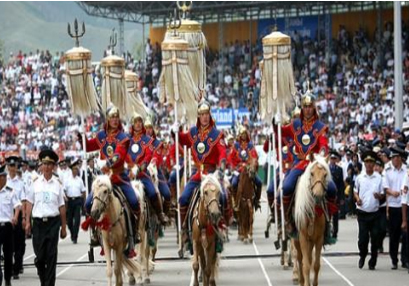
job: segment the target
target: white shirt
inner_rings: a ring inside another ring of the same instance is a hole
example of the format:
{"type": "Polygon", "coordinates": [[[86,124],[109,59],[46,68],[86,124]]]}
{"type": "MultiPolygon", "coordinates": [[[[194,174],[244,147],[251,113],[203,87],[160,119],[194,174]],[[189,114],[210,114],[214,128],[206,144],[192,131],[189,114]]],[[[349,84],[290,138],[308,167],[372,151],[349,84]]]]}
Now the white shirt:
{"type": "Polygon", "coordinates": [[[25,187],[23,180],[16,175],[13,179],[8,175],[7,178],[7,185],[13,189],[16,193],[18,200],[21,201],[26,200],[25,187]]]}
{"type": "Polygon", "coordinates": [[[13,189],[6,185],[0,191],[0,222],[2,223],[7,222],[11,222],[13,217],[13,213],[14,209],[20,206],[21,206],[21,204],[20,200],[18,200],[16,193],[13,189]]]}
{"type": "Polygon", "coordinates": [[[77,197],[81,197],[84,192],[85,194],[85,188],[84,184],[82,180],[79,176],[75,176],[77,177],[73,177],[68,181],[66,182],[65,187],[67,197],[72,198],[77,197]]]}
{"type": "MultiPolygon", "coordinates": [[[[401,192],[402,187],[404,182],[404,179],[407,174],[406,165],[402,164],[401,168],[399,170],[395,168],[391,163],[390,166],[386,168],[385,167],[383,178],[383,188],[386,189],[390,189],[393,191],[401,192]]],[[[387,203],[388,207],[398,208],[401,207],[402,201],[401,194],[397,197],[392,196],[388,195],[387,198],[387,203]]]]}
{"type": "Polygon", "coordinates": [[[401,204],[404,204],[409,205],[409,191],[405,194],[403,191],[404,187],[409,188],[409,173],[405,175],[403,180],[401,196],[401,204]]]}
{"type": "Polygon", "coordinates": [[[61,181],[57,177],[53,176],[47,181],[43,175],[41,175],[33,182],[31,186],[31,190],[27,196],[27,201],[33,204],[32,216],[35,218],[54,217],[60,214],[58,208],[65,205],[64,196],[64,192],[63,187],[61,181]]]}
{"type": "Polygon", "coordinates": [[[361,210],[365,212],[374,212],[378,211],[379,207],[379,201],[374,197],[374,193],[383,194],[382,183],[382,178],[380,174],[375,172],[371,175],[368,175],[365,171],[356,177],[354,192],[358,194],[359,198],[361,199],[362,205],[360,206],[357,205],[357,209],[361,210]]]}

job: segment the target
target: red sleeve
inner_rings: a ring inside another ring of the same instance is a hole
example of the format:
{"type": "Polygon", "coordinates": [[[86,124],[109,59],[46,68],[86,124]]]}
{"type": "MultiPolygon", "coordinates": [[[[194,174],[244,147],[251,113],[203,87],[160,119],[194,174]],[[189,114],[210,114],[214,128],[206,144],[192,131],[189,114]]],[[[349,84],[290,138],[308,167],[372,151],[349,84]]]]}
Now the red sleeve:
{"type": "Polygon", "coordinates": [[[258,159],[258,155],[256,150],[254,147],[249,151],[251,152],[249,152],[251,157],[255,159],[258,159]]]}
{"type": "Polygon", "coordinates": [[[188,132],[184,133],[186,132],[179,132],[179,144],[181,144],[183,146],[187,146],[189,149],[192,145],[191,142],[189,138],[190,137],[189,130],[188,132]]]}
{"type": "Polygon", "coordinates": [[[118,143],[116,147],[113,155],[112,158],[109,159],[107,163],[110,168],[116,168],[124,164],[126,157],[129,145],[129,139],[127,139],[123,141],[119,143],[118,143]]]}
{"type": "Polygon", "coordinates": [[[86,139],[86,152],[92,152],[98,150],[100,150],[100,146],[99,145],[98,140],[97,138],[93,138],[89,140],[86,137],[85,141],[86,139]]]}
{"type": "Polygon", "coordinates": [[[158,168],[162,165],[163,161],[162,148],[160,145],[153,153],[152,155],[152,159],[155,163],[155,164],[158,168]]]}
{"type": "Polygon", "coordinates": [[[222,163],[220,162],[225,161],[227,165],[227,163],[226,146],[225,146],[223,138],[221,138],[217,145],[217,147],[219,155],[219,163],[222,163]]]}
{"type": "Polygon", "coordinates": [[[320,154],[321,152],[325,155],[323,156],[327,156],[329,151],[328,140],[326,136],[325,137],[325,133],[327,133],[327,127],[324,127],[323,130],[322,129],[318,138],[318,143],[314,149],[314,152],[320,154]]]}
{"type": "MultiPolygon", "coordinates": [[[[290,123],[290,124],[282,126],[281,129],[282,141],[283,145],[285,144],[286,140],[286,138],[292,138],[294,137],[292,125],[293,125],[293,122],[290,123]]],[[[276,134],[275,139],[276,146],[278,146],[278,126],[274,126],[274,130],[275,134],[276,134]]]]}
{"type": "Polygon", "coordinates": [[[234,148],[232,148],[232,152],[231,150],[229,157],[229,161],[231,165],[231,166],[234,170],[240,162],[237,155],[238,151],[234,148]]]}
{"type": "Polygon", "coordinates": [[[145,147],[145,151],[144,156],[141,162],[141,164],[146,163],[146,166],[149,165],[150,162],[152,158],[153,154],[153,153],[150,147],[148,146],[150,145],[146,145],[145,147]]]}

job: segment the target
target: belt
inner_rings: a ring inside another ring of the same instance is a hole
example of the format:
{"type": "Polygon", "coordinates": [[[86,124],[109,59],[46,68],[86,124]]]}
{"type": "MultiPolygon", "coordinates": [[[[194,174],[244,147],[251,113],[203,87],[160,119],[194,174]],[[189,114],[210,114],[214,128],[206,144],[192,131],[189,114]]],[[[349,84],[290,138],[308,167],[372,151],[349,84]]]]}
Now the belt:
{"type": "Polygon", "coordinates": [[[68,197],[68,200],[75,200],[83,198],[80,196],[78,197],[68,197]]]}
{"type": "Polygon", "coordinates": [[[11,224],[10,222],[0,222],[0,227],[4,227],[8,225],[12,225],[11,224]]]}
{"type": "Polygon", "coordinates": [[[34,218],[35,221],[40,222],[46,223],[47,222],[52,221],[58,218],[59,218],[59,216],[56,216],[52,217],[48,217],[38,218],[34,218]]]}

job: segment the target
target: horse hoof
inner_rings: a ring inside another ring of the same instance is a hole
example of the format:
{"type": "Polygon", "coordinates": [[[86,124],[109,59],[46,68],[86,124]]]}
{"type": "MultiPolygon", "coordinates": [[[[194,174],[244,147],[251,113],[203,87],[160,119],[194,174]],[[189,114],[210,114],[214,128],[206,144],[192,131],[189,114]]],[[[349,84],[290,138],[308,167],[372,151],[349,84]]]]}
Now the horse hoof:
{"type": "Polygon", "coordinates": [[[299,280],[297,279],[292,279],[293,285],[298,285],[299,284],[299,280]]]}
{"type": "Polygon", "coordinates": [[[244,244],[248,244],[248,239],[245,239],[243,240],[244,244]]]}
{"type": "Polygon", "coordinates": [[[253,243],[253,239],[251,237],[249,240],[249,243],[253,243]]]}
{"type": "Polygon", "coordinates": [[[265,238],[269,238],[269,231],[265,231],[265,232],[264,235],[265,233],[265,238]]]}
{"type": "Polygon", "coordinates": [[[183,249],[180,249],[178,252],[178,254],[179,258],[183,258],[184,257],[184,253],[183,249]]]}
{"type": "Polygon", "coordinates": [[[129,285],[136,285],[136,282],[135,277],[131,276],[130,278],[129,276],[129,283],[128,281],[129,285]]]}
{"type": "Polygon", "coordinates": [[[150,278],[145,278],[144,283],[149,284],[151,283],[150,278]]]}
{"type": "Polygon", "coordinates": [[[288,270],[289,268],[289,266],[287,265],[283,265],[283,270],[288,270]]]}

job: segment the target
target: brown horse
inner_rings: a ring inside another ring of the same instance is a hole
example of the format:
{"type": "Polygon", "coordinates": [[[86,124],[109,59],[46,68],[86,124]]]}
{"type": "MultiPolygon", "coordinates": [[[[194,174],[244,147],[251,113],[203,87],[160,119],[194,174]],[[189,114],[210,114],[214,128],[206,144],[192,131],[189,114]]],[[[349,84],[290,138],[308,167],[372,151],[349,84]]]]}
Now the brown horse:
{"type": "Polygon", "coordinates": [[[255,191],[254,178],[255,174],[255,170],[252,166],[248,165],[244,169],[240,174],[238,187],[235,201],[238,212],[237,220],[238,224],[238,239],[242,241],[247,244],[248,242],[252,243],[253,239],[253,232],[254,210],[253,204],[254,204],[255,191]]]}
{"type": "Polygon", "coordinates": [[[324,243],[325,221],[325,215],[326,210],[325,195],[327,186],[331,179],[331,175],[326,159],[316,154],[312,161],[308,166],[298,183],[296,188],[294,216],[295,222],[299,235],[298,241],[294,241],[297,249],[297,257],[299,269],[299,284],[305,286],[310,286],[310,272],[314,260],[314,275],[313,286],[318,285],[318,276],[320,268],[321,251],[324,243]],[[313,251],[315,247],[315,257],[313,257],[313,251]]]}
{"type": "Polygon", "coordinates": [[[97,223],[98,229],[102,234],[104,255],[107,265],[108,286],[112,286],[112,264],[111,249],[114,253],[114,260],[116,283],[117,286],[123,285],[123,281],[122,277],[124,264],[130,274],[135,275],[140,272],[140,264],[124,255],[124,252],[127,247],[128,239],[127,227],[126,226],[124,211],[119,199],[113,194],[113,188],[109,177],[105,175],[101,175],[96,177],[96,178],[92,185],[93,196],[93,202],[91,210],[91,216],[97,223]]]}
{"type": "Polygon", "coordinates": [[[222,188],[218,180],[218,176],[215,174],[211,174],[207,175],[202,175],[202,180],[200,188],[200,198],[198,203],[195,208],[192,228],[193,252],[193,259],[192,266],[194,274],[194,285],[199,286],[199,276],[198,278],[199,265],[202,270],[203,276],[203,286],[215,286],[219,260],[216,249],[217,236],[221,236],[218,227],[222,217],[222,213],[219,201],[221,196],[222,188]]]}

